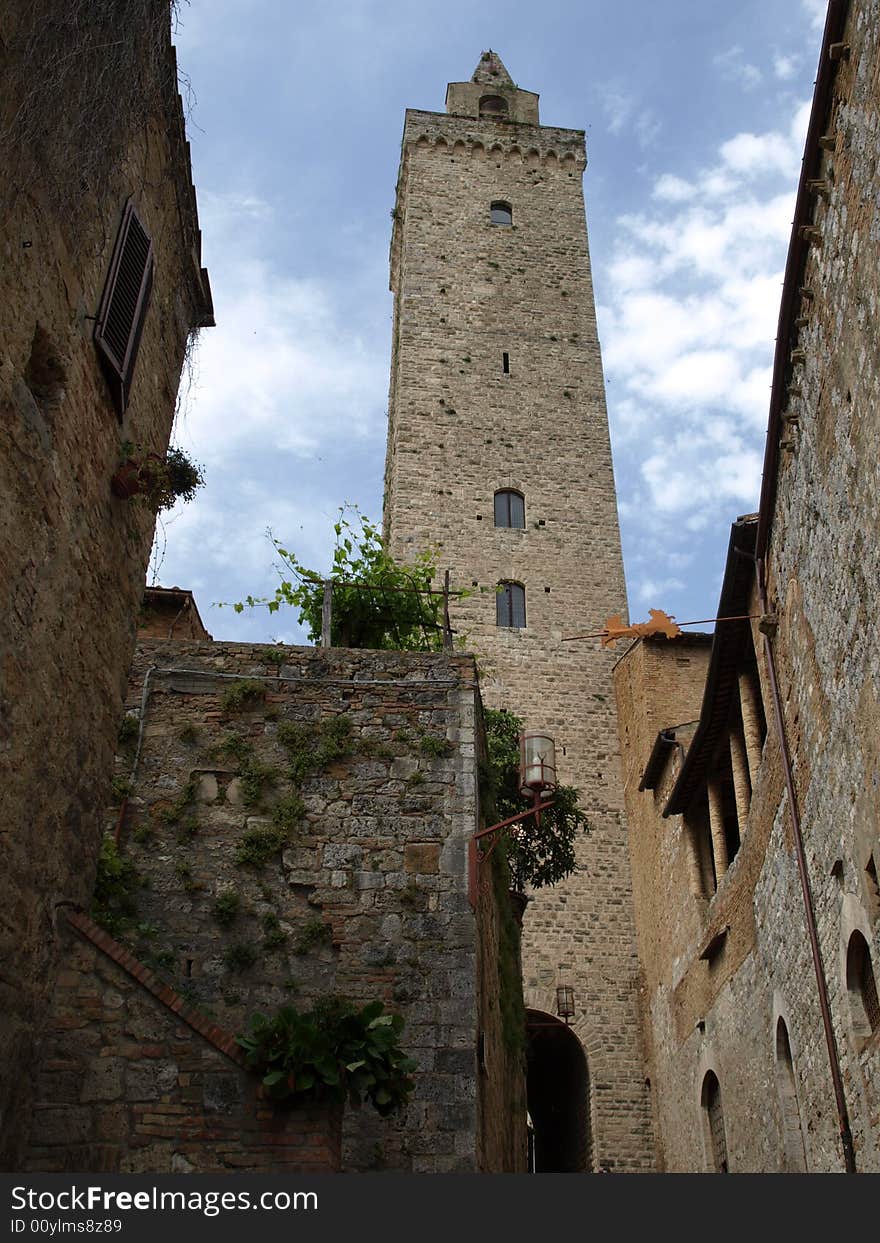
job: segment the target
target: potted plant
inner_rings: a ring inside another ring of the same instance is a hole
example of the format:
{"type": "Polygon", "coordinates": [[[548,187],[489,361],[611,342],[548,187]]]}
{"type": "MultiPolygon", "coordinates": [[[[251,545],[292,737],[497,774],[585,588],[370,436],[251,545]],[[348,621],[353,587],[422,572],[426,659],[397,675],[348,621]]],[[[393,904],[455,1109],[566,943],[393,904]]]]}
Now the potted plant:
{"type": "Polygon", "coordinates": [[[143,495],[151,509],[157,511],[170,508],[179,500],[186,502],[192,500],[196,492],[204,483],[203,469],[180,448],[176,446],[169,449],[164,458],[155,453],[147,452],[130,442],[124,442],[121,451],[122,459],[111,481],[112,492],[121,499],[128,499],[136,495],[143,495]]]}

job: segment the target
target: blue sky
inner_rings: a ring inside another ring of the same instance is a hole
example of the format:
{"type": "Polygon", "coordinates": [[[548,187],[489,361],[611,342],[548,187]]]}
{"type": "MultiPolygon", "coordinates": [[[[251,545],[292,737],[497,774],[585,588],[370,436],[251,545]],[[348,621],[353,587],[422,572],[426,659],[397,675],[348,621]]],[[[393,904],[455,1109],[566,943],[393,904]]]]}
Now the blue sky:
{"type": "Polygon", "coordinates": [[[174,439],[205,466],[208,483],[193,503],[163,516],[149,581],[190,588],[215,639],[304,641],[292,613],[236,615],[212,602],[272,593],[276,579],[266,527],[316,569],[328,564],[336,508],[349,501],[380,519],[392,305],[388,285],[388,245],[405,107],[443,111],[447,81],[469,79],[483,49],[497,50],[517,84],[541,94],[541,123],[586,129],[588,162],[584,183],[631,616],[642,620],[652,606],[685,620],[714,615],[731,520],[757,508],[779,294],[825,7],[824,0],[589,0],[479,7],[459,0],[413,4],[397,0],[195,0],[182,5],[175,37],[180,68],[193,85],[189,129],[203,240],[218,326],[203,333],[183,394],[174,439]]]}

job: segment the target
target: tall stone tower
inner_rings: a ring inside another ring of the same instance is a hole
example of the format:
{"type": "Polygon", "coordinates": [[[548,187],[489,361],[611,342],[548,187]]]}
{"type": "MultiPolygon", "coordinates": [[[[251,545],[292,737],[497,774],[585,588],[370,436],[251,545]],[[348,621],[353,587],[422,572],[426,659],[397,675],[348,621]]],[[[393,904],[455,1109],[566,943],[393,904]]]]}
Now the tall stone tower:
{"type": "Polygon", "coordinates": [[[391,249],[391,289],[395,294],[384,522],[393,554],[403,561],[428,544],[438,546],[440,567],[451,569],[455,587],[483,588],[457,605],[452,622],[479,659],[486,705],[508,708],[556,738],[560,779],[579,788],[594,831],[579,844],[577,871],[568,881],[534,895],[523,924],[524,982],[531,1023],[529,1107],[535,1127],[539,1169],[649,1170],[653,1164],[651,1112],[639,1034],[639,981],[609,653],[595,641],[565,641],[601,627],[606,617],[626,608],[616,504],[585,222],[582,177],[586,162],[583,131],[540,126],[537,95],[517,88],[496,54],[484,52],[471,81],[449,84],[446,114],[407,110],[391,249]],[[569,1029],[557,1020],[556,988],[564,984],[574,987],[576,1012],[569,1029]]]}

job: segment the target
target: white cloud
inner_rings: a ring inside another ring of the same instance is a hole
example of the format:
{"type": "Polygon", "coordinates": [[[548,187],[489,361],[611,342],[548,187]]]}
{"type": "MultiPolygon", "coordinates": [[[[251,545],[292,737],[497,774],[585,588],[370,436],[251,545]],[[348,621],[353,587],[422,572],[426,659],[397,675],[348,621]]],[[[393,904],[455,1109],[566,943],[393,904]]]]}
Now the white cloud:
{"type": "MultiPolygon", "coordinates": [[[[770,390],[772,356],[784,265],[808,106],[797,107],[788,126],[759,133],[742,131],[719,143],[715,158],[686,180],[667,171],[656,178],[649,208],[618,218],[614,258],[609,271],[611,305],[599,309],[612,427],[621,476],[636,476],[642,498],[623,513],[625,529],[647,533],[673,518],[693,534],[756,505],[770,390]]],[[[635,587],[637,599],[668,589],[681,569],[660,552],[650,583],[635,587]]]]}
{"type": "Polygon", "coordinates": [[[737,82],[746,90],[751,90],[758,86],[764,78],[760,69],[744,59],[743,50],[740,45],[735,45],[724,52],[716,54],[713,58],[713,64],[721,77],[729,81],[737,82]]]}
{"type": "Polygon", "coordinates": [[[810,19],[813,30],[821,31],[824,27],[827,10],[827,0],[801,0],[801,7],[810,19]]]}
{"type": "Polygon", "coordinates": [[[792,78],[795,74],[797,70],[798,58],[794,56],[787,56],[776,53],[773,60],[773,70],[775,75],[779,80],[786,81],[792,78]]]}
{"type": "Polygon", "coordinates": [[[627,129],[632,130],[640,146],[646,149],[652,146],[661,132],[662,123],[652,109],[640,107],[638,99],[620,83],[614,81],[598,84],[597,89],[603,110],[607,118],[609,132],[617,137],[627,129]]]}

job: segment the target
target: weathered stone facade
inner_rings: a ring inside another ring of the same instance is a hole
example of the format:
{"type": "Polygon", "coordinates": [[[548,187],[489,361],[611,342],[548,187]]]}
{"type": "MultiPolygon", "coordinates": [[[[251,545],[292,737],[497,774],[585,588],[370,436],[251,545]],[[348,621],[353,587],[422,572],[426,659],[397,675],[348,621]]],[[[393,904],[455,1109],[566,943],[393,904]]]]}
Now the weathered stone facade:
{"type": "Polygon", "coordinates": [[[2,251],[0,286],[0,575],[7,591],[0,630],[0,753],[3,759],[3,865],[0,869],[0,939],[5,966],[0,987],[0,1038],[4,1051],[0,1090],[0,1168],[14,1166],[26,1101],[21,1096],[34,1033],[42,1024],[56,960],[56,912],[88,900],[100,838],[100,808],[104,804],[155,518],[142,502],[114,500],[109,486],[125,439],[162,453],[168,441],[188,335],[210,317],[210,296],[199,263],[199,234],[170,30],[168,2],[147,0],[129,15],[124,40],[118,37],[117,7],[100,0],[86,6],[44,1],[3,6],[0,18],[4,62],[0,123],[2,251]],[[91,336],[122,214],[130,197],[155,247],[154,279],[129,404],[120,422],[91,336]],[[105,35],[117,20],[112,48],[105,35]]]}
{"type": "Polygon", "coordinates": [[[75,914],[62,938],[64,966],[57,979],[49,1029],[43,1037],[34,1111],[23,1168],[41,1172],[75,1171],[127,1173],[333,1173],[341,1167],[341,1112],[336,1105],[323,1103],[279,1109],[260,1097],[232,1035],[219,1029],[84,916],[75,914]]]}
{"type": "MultiPolygon", "coordinates": [[[[467,844],[477,826],[477,688],[471,657],[144,640],[138,647],[127,699],[130,718],[138,723],[117,763],[120,777],[135,772],[126,799],[107,822],[144,884],[124,935],[136,957],[226,1032],[244,1031],[249,1014],[292,1004],[305,1010],[322,996],[341,995],[360,1005],[378,999],[405,1018],[404,1046],[417,1063],[414,1094],[403,1116],[379,1119],[370,1108],[345,1113],[343,1169],[459,1172],[524,1168],[525,1112],[519,1050],[503,1031],[499,997],[499,916],[492,885],[481,888],[476,913],[468,901],[467,844]]],[[[118,1028],[107,995],[119,968],[104,969],[96,985],[90,960],[86,988],[77,978],[72,1020],[70,993],[61,996],[54,1027],[76,1026],[76,1004],[101,1034],[91,1046],[93,1058],[118,1057],[118,1028]]],[[[61,1115],[53,1078],[44,1068],[37,1117],[61,1115]]],[[[178,1088],[170,1063],[154,1114],[179,1112],[178,1088]]],[[[166,1151],[146,1148],[136,1159],[143,1170],[165,1168],[166,1151]]],[[[44,1056],[63,1060],[63,1039],[53,1034],[44,1056]]],[[[91,1098],[65,1102],[78,1118],[91,1098]]],[[[46,1145],[38,1132],[31,1151],[43,1154],[46,1145]]],[[[78,944],[68,974],[84,952],[78,944]]]]}
{"type": "Polygon", "coordinates": [[[601,628],[609,615],[626,609],[614,488],[584,215],[582,182],[585,160],[583,131],[539,126],[536,95],[516,89],[496,56],[486,53],[471,83],[450,83],[447,114],[407,110],[391,252],[391,287],[395,295],[384,523],[393,553],[402,559],[429,545],[438,547],[440,569],[451,568],[454,587],[475,592],[455,605],[452,623],[479,661],[483,696],[490,707],[507,707],[556,739],[560,779],[579,788],[594,831],[579,844],[577,874],[532,899],[524,925],[524,980],[528,1004],[536,1014],[556,1015],[556,985],[574,986],[578,1014],[573,1025],[589,1064],[592,1165],[628,1171],[651,1168],[653,1148],[636,1009],[639,986],[610,669],[613,657],[594,642],[565,642],[574,635],[601,628]],[[505,581],[525,588],[525,625],[496,625],[496,586],[505,581]],[[501,490],[524,497],[524,526],[495,525],[493,498],[501,490]]]}
{"type": "Polygon", "coordinates": [[[847,1167],[845,1129],[851,1129],[854,1169],[880,1171],[880,1019],[875,994],[880,962],[878,686],[880,655],[872,614],[879,568],[874,530],[880,493],[876,448],[880,440],[880,357],[877,316],[880,227],[876,150],[880,119],[880,5],[874,0],[833,1],[829,9],[783,297],[760,513],[735,524],[719,616],[751,615],[751,624],[718,625],[694,740],[655,735],[696,713],[702,691],[697,666],[681,667],[681,641],[636,646],[620,661],[616,674],[639,933],[650,1007],[650,1061],[662,1157],[667,1170],[713,1170],[725,1163],[731,1171],[841,1171],[847,1167]],[[792,812],[797,811],[821,967],[813,962],[792,812]],[[832,1041],[825,1039],[818,980],[825,979],[832,1041]],[[838,1063],[845,1113],[836,1107],[832,1067],[838,1063]],[[793,801],[786,790],[785,752],[791,756],[793,801]],[[770,657],[778,685],[779,733],[770,657]],[[683,763],[677,742],[689,744],[683,763]]]}

